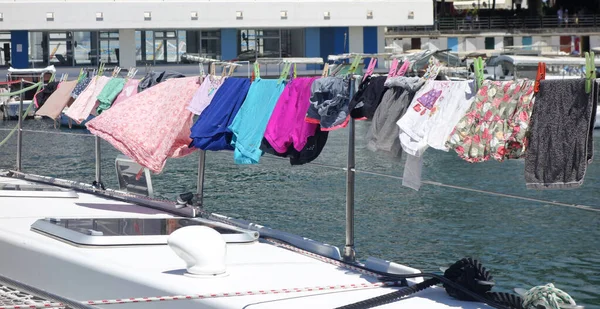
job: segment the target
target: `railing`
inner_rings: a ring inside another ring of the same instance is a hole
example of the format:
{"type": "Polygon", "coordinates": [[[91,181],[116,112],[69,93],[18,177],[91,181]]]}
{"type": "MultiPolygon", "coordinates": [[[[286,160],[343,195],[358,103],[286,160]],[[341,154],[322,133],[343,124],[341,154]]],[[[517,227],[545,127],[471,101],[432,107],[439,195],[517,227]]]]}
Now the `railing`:
{"type": "Polygon", "coordinates": [[[567,19],[559,20],[557,16],[517,16],[499,17],[495,16],[487,17],[481,17],[470,19],[463,17],[443,17],[439,19],[438,26],[439,31],[448,30],[477,30],[481,29],[485,30],[498,29],[537,29],[560,28],[587,28],[600,27],[600,15],[582,15],[576,19],[572,15],[567,19]]]}
{"type": "Polygon", "coordinates": [[[484,30],[533,29],[539,30],[544,29],[553,29],[551,30],[561,29],[565,30],[573,28],[600,28],[600,15],[582,15],[577,18],[571,16],[567,19],[560,21],[555,14],[550,16],[508,16],[504,17],[500,16],[480,16],[477,18],[469,18],[465,16],[455,17],[441,17],[436,20],[436,24],[431,26],[407,27],[388,27],[387,34],[395,34],[400,32],[415,31],[432,31],[437,30],[441,31],[464,30],[484,30]]]}

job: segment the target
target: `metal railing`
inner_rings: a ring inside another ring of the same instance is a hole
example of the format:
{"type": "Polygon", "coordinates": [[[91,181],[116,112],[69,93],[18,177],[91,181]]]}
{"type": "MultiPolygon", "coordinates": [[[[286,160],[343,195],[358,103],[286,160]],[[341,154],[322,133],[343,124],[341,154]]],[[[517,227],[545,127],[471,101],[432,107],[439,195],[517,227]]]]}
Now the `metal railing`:
{"type": "Polygon", "coordinates": [[[552,16],[514,16],[500,17],[496,16],[472,18],[462,17],[443,17],[438,19],[438,28],[440,31],[447,30],[490,30],[513,29],[543,29],[554,28],[589,28],[600,27],[600,15],[583,15],[576,18],[572,15],[567,19],[559,20],[557,16],[552,16]]]}
{"type": "Polygon", "coordinates": [[[572,15],[561,20],[555,15],[547,16],[489,16],[469,17],[465,16],[451,17],[440,17],[435,21],[435,25],[427,26],[388,27],[387,34],[393,34],[410,31],[424,32],[437,30],[441,31],[480,30],[508,30],[513,29],[536,30],[550,30],[555,31],[559,29],[567,30],[573,28],[597,28],[600,33],[600,15],[583,15],[576,17],[572,15]]]}

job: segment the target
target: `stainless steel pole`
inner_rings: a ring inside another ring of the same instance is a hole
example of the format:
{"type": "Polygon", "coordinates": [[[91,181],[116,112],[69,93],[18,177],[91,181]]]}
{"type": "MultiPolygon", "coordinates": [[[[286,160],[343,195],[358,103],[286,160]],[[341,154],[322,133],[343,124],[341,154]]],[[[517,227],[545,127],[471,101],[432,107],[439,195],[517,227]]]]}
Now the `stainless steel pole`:
{"type": "Polygon", "coordinates": [[[97,136],[95,136],[95,182],[98,188],[102,188],[101,175],[101,153],[100,138],[97,136]]]}
{"type": "MultiPolygon", "coordinates": [[[[355,172],[355,122],[351,117],[348,127],[349,136],[348,143],[347,167],[346,174],[346,242],[343,254],[344,261],[355,261],[354,238],[354,206],[355,172]]],[[[351,100],[354,90],[354,82],[351,78],[350,91],[350,98],[351,100]]]]}
{"type": "MultiPolygon", "coordinates": [[[[24,94],[22,91],[20,94],[20,101],[18,109],[18,119],[17,142],[17,151],[16,166],[16,170],[20,172],[22,168],[22,130],[23,98],[24,94]]],[[[20,90],[24,89],[24,81],[25,80],[21,79],[20,86],[20,90]]]]}
{"type": "Polygon", "coordinates": [[[203,206],[203,189],[204,185],[205,169],[205,157],[206,153],[205,150],[199,150],[198,168],[197,177],[197,200],[200,206],[203,206]]]}

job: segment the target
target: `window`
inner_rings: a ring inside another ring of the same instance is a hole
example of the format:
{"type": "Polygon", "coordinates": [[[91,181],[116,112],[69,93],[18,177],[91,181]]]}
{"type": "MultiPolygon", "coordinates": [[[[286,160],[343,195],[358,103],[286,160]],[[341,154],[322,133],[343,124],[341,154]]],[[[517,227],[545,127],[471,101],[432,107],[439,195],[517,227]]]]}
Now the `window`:
{"type": "Polygon", "coordinates": [[[512,37],[504,37],[503,41],[503,45],[505,49],[506,48],[510,46],[514,46],[514,38],[512,37]]]}
{"type": "Polygon", "coordinates": [[[495,41],[494,37],[485,37],[485,49],[487,50],[491,50],[495,49],[495,41]]]}
{"type": "Polygon", "coordinates": [[[200,31],[200,36],[199,40],[200,44],[199,49],[199,54],[208,58],[219,59],[221,58],[221,35],[220,30],[215,30],[211,31],[200,31]]]}
{"type": "Polygon", "coordinates": [[[411,49],[421,49],[421,38],[411,38],[411,49]]]}

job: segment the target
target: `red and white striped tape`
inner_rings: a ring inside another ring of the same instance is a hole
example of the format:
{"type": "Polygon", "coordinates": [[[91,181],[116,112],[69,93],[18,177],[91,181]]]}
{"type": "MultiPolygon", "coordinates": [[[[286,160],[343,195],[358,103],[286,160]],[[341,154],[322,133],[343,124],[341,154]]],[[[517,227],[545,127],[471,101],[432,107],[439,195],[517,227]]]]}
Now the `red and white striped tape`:
{"type": "MultiPolygon", "coordinates": [[[[275,294],[297,293],[302,292],[333,291],[331,290],[350,290],[376,288],[386,286],[393,286],[399,284],[399,282],[376,282],[374,283],[361,283],[341,285],[320,286],[299,288],[263,290],[245,291],[241,291],[222,293],[214,293],[187,295],[147,297],[119,299],[105,300],[90,300],[81,303],[88,305],[107,305],[116,304],[135,303],[152,302],[182,300],[204,299],[230,297],[275,294]]],[[[18,309],[51,308],[64,307],[65,305],[61,303],[38,303],[34,304],[30,304],[6,306],[0,307],[0,309],[18,309]]]]}

